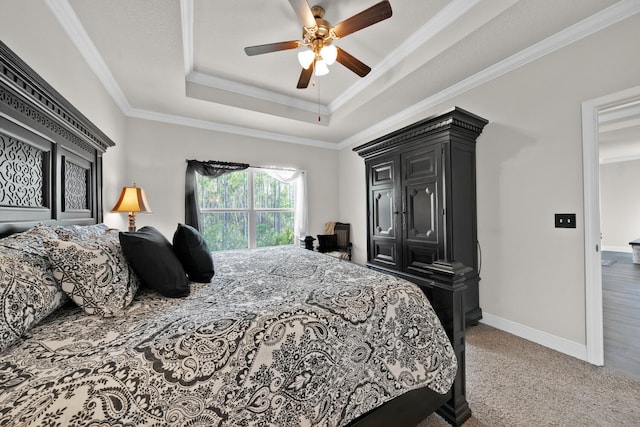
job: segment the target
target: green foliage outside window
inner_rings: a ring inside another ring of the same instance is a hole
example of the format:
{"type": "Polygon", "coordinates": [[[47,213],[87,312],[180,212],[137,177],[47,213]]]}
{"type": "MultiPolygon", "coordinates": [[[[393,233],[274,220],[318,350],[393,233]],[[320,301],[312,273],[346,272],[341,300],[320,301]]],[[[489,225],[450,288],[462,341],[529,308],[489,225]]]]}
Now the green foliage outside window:
{"type": "Polygon", "coordinates": [[[254,199],[255,203],[254,208],[259,209],[279,208],[294,209],[293,185],[278,181],[272,177],[265,173],[259,172],[254,173],[254,199]]]}
{"type": "Polygon", "coordinates": [[[209,247],[213,251],[282,245],[294,244],[294,186],[277,180],[264,172],[246,170],[226,174],[214,179],[198,175],[198,193],[202,213],[203,235],[209,247]],[[255,245],[250,242],[250,228],[255,231],[255,245]],[[253,204],[249,199],[253,193],[253,204]]]}
{"type": "Polygon", "coordinates": [[[261,247],[294,244],[293,221],[294,219],[293,212],[257,212],[256,239],[256,246],[261,247]]]}
{"type": "Polygon", "coordinates": [[[248,206],[248,172],[243,171],[228,173],[217,178],[212,179],[205,176],[197,175],[198,181],[198,195],[200,199],[200,207],[203,209],[246,209],[248,206]]]}
{"type": "Polygon", "coordinates": [[[203,230],[203,236],[208,246],[211,251],[216,251],[238,249],[245,249],[249,247],[248,234],[248,214],[245,212],[232,212],[216,213],[208,212],[202,214],[203,230]]]}

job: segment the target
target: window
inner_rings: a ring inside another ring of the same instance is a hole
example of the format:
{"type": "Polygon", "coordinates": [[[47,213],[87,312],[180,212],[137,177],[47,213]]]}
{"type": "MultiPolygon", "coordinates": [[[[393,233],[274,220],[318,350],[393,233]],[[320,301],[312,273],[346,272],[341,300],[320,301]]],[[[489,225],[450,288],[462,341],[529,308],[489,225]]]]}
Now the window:
{"type": "Polygon", "coordinates": [[[228,173],[217,178],[211,178],[197,174],[198,195],[201,214],[203,235],[211,251],[215,251],[294,244],[295,184],[282,182],[274,178],[264,169],[250,168],[242,171],[228,173]]]}

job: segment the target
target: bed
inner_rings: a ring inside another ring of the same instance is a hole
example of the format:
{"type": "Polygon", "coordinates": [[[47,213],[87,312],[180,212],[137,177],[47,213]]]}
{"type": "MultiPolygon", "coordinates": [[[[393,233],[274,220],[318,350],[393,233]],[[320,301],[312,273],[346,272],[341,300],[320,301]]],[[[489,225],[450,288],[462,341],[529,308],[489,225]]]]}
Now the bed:
{"type": "Polygon", "coordinates": [[[402,393],[425,386],[438,393],[447,393],[454,379],[457,365],[451,344],[424,295],[416,285],[311,251],[293,247],[215,253],[216,274],[210,284],[191,283],[191,294],[184,298],[167,298],[152,290],[141,289],[128,307],[116,317],[90,316],[73,303],[65,304],[24,334],[20,341],[6,349],[0,357],[0,425],[88,425],[99,422],[111,425],[290,425],[342,426],[402,393]]]}
{"type": "Polygon", "coordinates": [[[60,285],[55,268],[69,264],[52,258],[53,247],[88,240],[90,248],[109,244],[114,257],[123,257],[116,245],[120,233],[102,226],[102,153],[115,144],[5,46],[0,43],[0,101],[0,247],[2,274],[12,284],[2,289],[4,308],[30,300],[18,287],[23,282],[40,289],[37,300],[12,315],[11,322],[28,324],[0,353],[0,425],[324,425],[329,426],[414,425],[435,410],[452,424],[459,425],[470,416],[464,388],[464,270],[453,263],[434,264],[433,281],[423,287],[315,252],[291,247],[214,254],[215,276],[210,283],[191,282],[189,297],[168,298],[135,282],[136,274],[121,265],[118,270],[129,284],[120,307],[110,307],[106,317],[73,304],[79,293],[59,295],[60,285]],[[54,280],[45,271],[52,268],[54,280]]]}

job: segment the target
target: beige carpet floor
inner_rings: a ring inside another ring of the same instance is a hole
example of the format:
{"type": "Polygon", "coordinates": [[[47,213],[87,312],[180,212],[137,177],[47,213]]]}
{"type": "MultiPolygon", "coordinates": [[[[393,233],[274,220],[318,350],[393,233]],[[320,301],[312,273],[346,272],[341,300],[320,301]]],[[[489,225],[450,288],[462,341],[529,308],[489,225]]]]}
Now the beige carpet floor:
{"type": "MultiPolygon", "coordinates": [[[[522,426],[640,426],[640,382],[629,379],[607,369],[595,366],[488,326],[482,324],[467,329],[467,397],[473,416],[464,423],[463,427],[507,426],[511,427],[522,426]]],[[[445,427],[449,425],[435,413],[422,422],[419,427],[445,427]]]]}

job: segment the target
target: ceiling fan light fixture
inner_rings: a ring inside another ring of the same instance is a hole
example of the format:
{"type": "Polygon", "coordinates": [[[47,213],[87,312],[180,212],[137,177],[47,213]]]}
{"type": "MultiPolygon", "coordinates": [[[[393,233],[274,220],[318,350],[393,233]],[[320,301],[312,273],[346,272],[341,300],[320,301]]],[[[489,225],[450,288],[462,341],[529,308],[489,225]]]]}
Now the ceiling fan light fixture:
{"type": "Polygon", "coordinates": [[[299,52],[298,53],[298,59],[299,63],[303,68],[308,69],[313,62],[315,58],[315,53],[310,49],[306,49],[299,52]]]}
{"type": "Polygon", "coordinates": [[[302,40],[292,40],[245,47],[245,53],[250,56],[305,47],[297,52],[299,64],[303,67],[296,87],[301,90],[308,87],[312,75],[321,76],[328,74],[329,68],[334,62],[338,62],[359,76],[364,77],[370,72],[371,68],[342,49],[332,46],[333,42],[391,17],[392,9],[389,0],[382,0],[370,7],[334,25],[324,19],[325,11],[321,6],[310,7],[307,0],[288,0],[302,25],[302,40]]]}
{"type": "Polygon", "coordinates": [[[325,75],[329,73],[329,69],[325,60],[321,59],[321,60],[316,61],[315,68],[315,75],[317,76],[321,76],[325,75]]]}
{"type": "Polygon", "coordinates": [[[335,46],[331,45],[324,45],[320,51],[320,55],[327,65],[331,65],[336,61],[337,55],[337,50],[335,46]]]}

